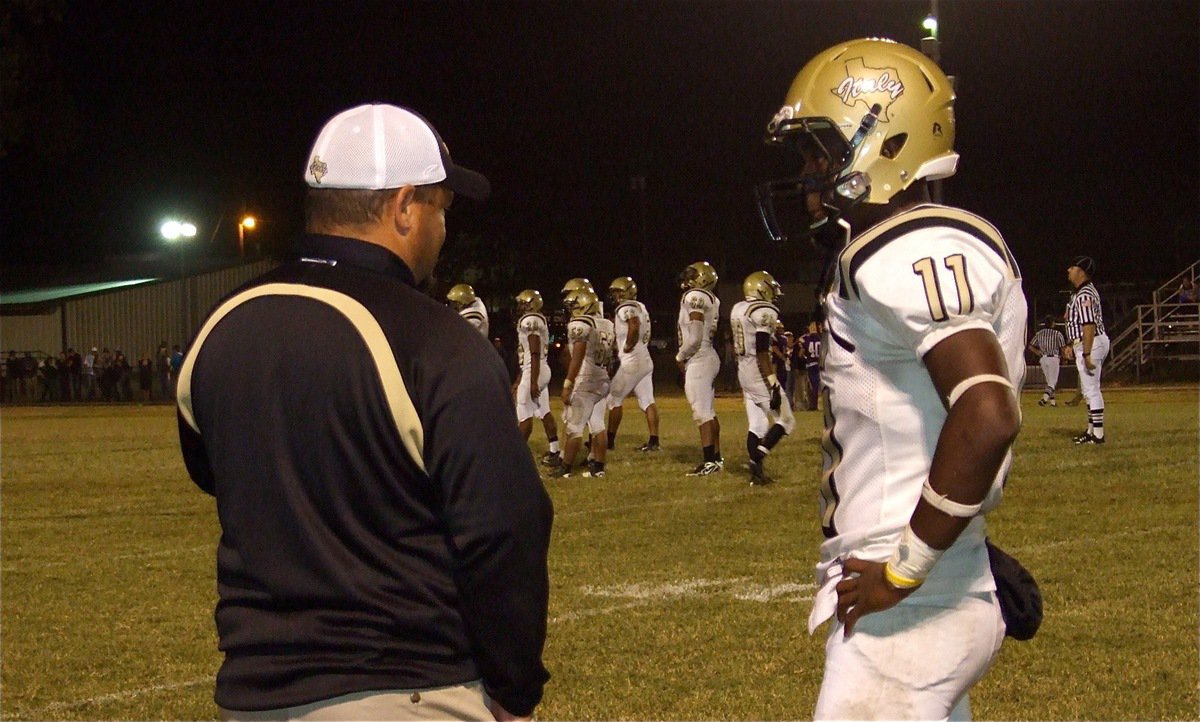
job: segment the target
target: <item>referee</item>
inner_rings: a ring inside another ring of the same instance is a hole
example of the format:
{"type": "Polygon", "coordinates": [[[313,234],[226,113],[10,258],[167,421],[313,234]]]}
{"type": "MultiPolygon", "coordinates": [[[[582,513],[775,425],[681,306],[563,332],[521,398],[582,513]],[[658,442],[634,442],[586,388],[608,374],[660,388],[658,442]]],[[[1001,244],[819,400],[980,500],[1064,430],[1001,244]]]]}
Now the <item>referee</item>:
{"type": "Polygon", "coordinates": [[[1102,317],[1100,297],[1092,281],[1095,270],[1095,261],[1089,256],[1080,256],[1072,260],[1067,271],[1068,279],[1075,288],[1067,307],[1066,322],[1067,337],[1073,348],[1080,381],[1080,389],[1088,406],[1088,422],[1086,430],[1072,439],[1077,444],[1105,444],[1104,415],[1104,402],[1101,390],[1101,369],[1110,347],[1102,317]]]}
{"type": "Polygon", "coordinates": [[[1060,370],[1060,354],[1066,343],[1064,336],[1061,332],[1054,328],[1054,318],[1051,314],[1043,318],[1042,327],[1038,330],[1029,344],[1028,349],[1037,356],[1046,382],[1046,387],[1043,395],[1037,405],[1057,407],[1055,392],[1060,370]]]}

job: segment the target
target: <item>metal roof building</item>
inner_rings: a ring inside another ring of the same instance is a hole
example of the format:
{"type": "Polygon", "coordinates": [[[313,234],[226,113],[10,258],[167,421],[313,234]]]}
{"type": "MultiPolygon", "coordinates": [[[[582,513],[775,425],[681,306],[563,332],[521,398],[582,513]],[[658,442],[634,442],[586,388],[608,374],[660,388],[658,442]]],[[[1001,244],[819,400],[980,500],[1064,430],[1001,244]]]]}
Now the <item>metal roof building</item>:
{"type": "Polygon", "coordinates": [[[92,347],[118,349],[134,360],[143,353],[153,353],[162,342],[183,347],[215,304],[235,288],[277,265],[277,261],[265,259],[180,278],[150,277],[92,283],[81,283],[8,292],[0,289],[0,351],[41,352],[54,355],[69,346],[81,352],[92,347]]]}

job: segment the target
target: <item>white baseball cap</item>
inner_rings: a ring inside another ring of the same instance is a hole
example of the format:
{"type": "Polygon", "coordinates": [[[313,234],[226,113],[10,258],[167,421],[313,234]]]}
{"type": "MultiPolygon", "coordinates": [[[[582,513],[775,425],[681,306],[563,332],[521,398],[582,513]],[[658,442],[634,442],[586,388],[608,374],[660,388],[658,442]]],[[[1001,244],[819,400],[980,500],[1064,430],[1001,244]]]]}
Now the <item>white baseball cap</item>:
{"type": "Polygon", "coordinates": [[[341,112],[328,121],[317,136],[304,170],[307,185],[314,188],[355,189],[389,189],[409,185],[442,184],[455,192],[477,200],[486,199],[490,193],[490,183],[484,175],[453,163],[446,145],[431,124],[413,111],[389,104],[366,104],[341,112]]]}

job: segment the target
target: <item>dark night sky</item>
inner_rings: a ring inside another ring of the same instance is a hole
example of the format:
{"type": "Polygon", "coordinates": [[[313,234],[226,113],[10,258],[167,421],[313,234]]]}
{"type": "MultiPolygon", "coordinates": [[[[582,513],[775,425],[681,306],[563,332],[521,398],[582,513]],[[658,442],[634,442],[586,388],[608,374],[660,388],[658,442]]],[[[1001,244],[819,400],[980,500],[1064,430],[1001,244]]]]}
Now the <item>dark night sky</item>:
{"type": "MultiPolygon", "coordinates": [[[[585,0],[549,2],[425,2],[120,3],[67,1],[62,21],[30,34],[46,52],[45,77],[60,80],[78,120],[77,145],[50,161],[32,151],[55,124],[34,127],[0,164],[3,261],[89,261],[107,255],[158,252],[157,225],[171,211],[193,217],[206,244],[221,213],[227,216],[208,253],[230,253],[236,246],[233,216],[244,206],[265,220],[260,238],[278,248],[301,228],[302,164],[319,126],[338,110],[367,101],[390,101],[417,109],[438,127],[457,160],[491,176],[495,195],[483,207],[457,202],[449,220],[451,237],[464,231],[502,238],[523,259],[520,281],[550,288],[577,274],[601,281],[630,272],[664,285],[686,263],[707,257],[730,279],[765,265],[778,276],[792,278],[809,248],[772,249],[758,225],[751,186],[772,173],[762,134],[794,75],[811,55],[843,39],[879,34],[915,45],[930,2],[895,0],[648,2],[585,0]],[[640,274],[640,215],[629,176],[645,173],[650,270],[640,274]]],[[[1148,280],[1170,276],[1199,255],[1200,20],[1195,0],[1099,2],[941,0],[943,68],[958,78],[958,176],[946,182],[946,202],[980,213],[1002,229],[1024,269],[1028,287],[1042,293],[1062,287],[1066,258],[1083,251],[1097,256],[1103,280],[1148,280]]],[[[3,282],[10,288],[23,281],[10,270],[3,282]]]]}

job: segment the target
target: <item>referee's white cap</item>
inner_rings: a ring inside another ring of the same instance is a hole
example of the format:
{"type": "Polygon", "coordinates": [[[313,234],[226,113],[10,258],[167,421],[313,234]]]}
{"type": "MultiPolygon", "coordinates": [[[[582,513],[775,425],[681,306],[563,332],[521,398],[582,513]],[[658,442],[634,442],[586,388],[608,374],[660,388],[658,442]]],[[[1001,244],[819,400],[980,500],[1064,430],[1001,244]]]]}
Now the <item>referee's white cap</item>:
{"type": "Polygon", "coordinates": [[[375,190],[397,188],[407,185],[426,185],[440,183],[455,192],[481,201],[490,194],[490,182],[481,174],[458,165],[452,161],[446,144],[428,121],[413,111],[390,104],[366,104],[339,113],[327,122],[316,139],[305,167],[305,181],[310,187],[319,188],[375,190]]]}

